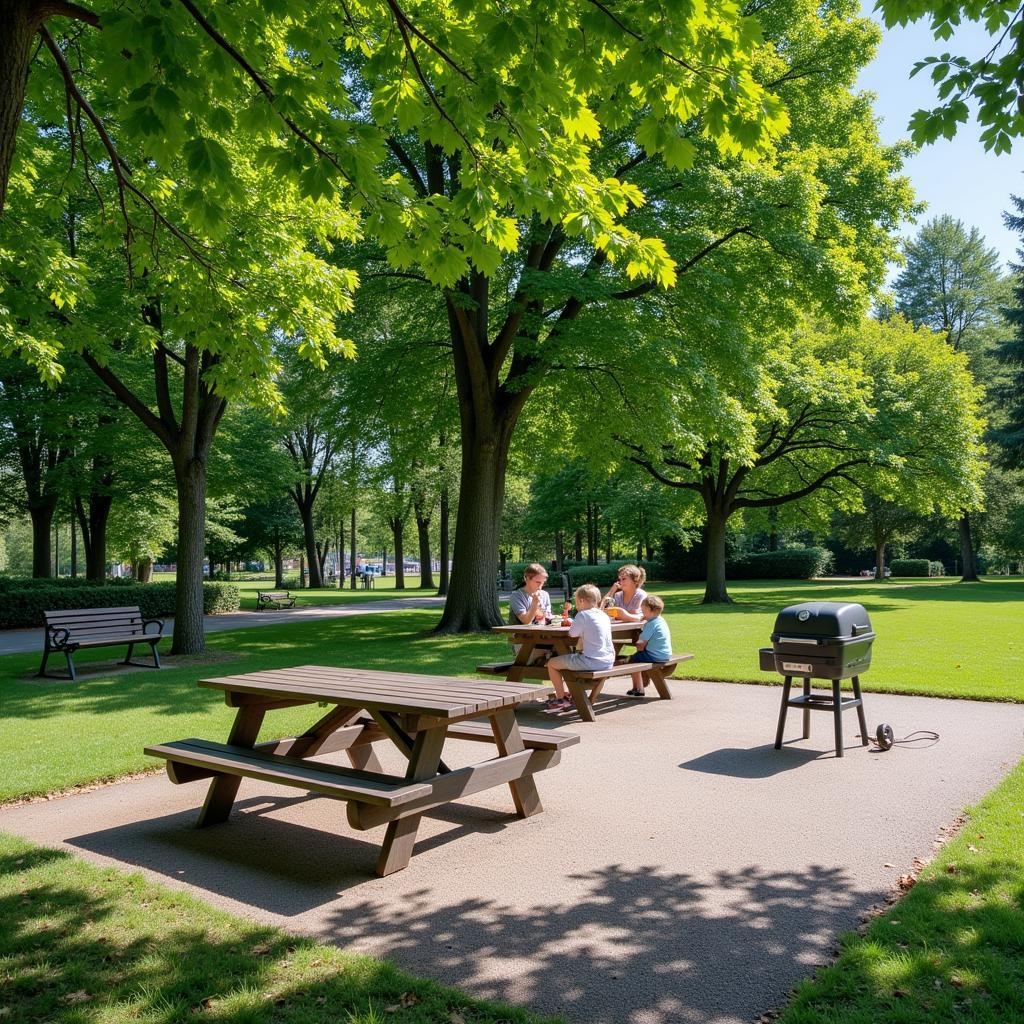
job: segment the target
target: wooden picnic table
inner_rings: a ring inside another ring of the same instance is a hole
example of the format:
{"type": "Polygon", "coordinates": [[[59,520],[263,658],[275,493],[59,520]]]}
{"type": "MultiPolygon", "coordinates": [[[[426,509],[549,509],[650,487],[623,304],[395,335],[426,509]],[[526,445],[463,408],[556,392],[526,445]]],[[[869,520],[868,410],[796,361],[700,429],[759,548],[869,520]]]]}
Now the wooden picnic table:
{"type": "MultiPolygon", "coordinates": [[[[497,675],[500,666],[508,681],[520,681],[526,678],[548,680],[547,669],[543,664],[531,665],[530,660],[536,647],[552,648],[555,655],[567,654],[575,650],[576,638],[569,635],[570,627],[559,626],[557,618],[552,625],[505,625],[492,627],[492,632],[507,636],[512,644],[519,645],[514,661],[495,664],[494,670],[497,675]]],[[[610,621],[611,631],[617,660],[620,656],[622,646],[635,644],[645,623],[641,622],[610,621]]]]}
{"type": "Polygon", "coordinates": [[[226,744],[194,739],[146,747],[147,755],[166,758],[169,778],[176,783],[212,779],[198,822],[200,828],[227,820],[243,776],[288,785],[347,801],[348,823],[357,830],[387,824],[377,869],[382,876],[408,866],[422,814],[461,797],[504,784],[509,786],[518,816],[526,818],[543,810],[532,775],[558,763],[562,749],[579,741],[575,734],[543,729],[520,729],[513,712],[518,703],[534,700],[544,688],[518,682],[482,681],[375,670],[312,666],[298,667],[201,680],[198,685],[224,691],[226,704],[238,710],[226,744]],[[285,707],[328,704],[331,708],[298,737],[256,743],[267,712],[285,707]],[[447,737],[495,745],[497,757],[452,771],[441,758],[447,737]],[[409,761],[403,776],[385,774],[372,748],[377,741],[391,741],[409,761]],[[314,756],[341,750],[347,752],[352,768],[311,760],[314,756]]]}

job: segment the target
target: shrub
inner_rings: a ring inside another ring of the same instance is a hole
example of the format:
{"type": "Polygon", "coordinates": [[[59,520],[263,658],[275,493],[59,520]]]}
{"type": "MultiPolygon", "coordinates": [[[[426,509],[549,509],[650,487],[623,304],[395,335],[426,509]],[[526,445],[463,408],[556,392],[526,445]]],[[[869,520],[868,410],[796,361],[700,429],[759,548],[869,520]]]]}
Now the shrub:
{"type": "Polygon", "coordinates": [[[648,581],[664,578],[664,572],[660,563],[656,562],[615,561],[598,565],[590,565],[583,563],[567,564],[567,571],[570,575],[571,585],[574,589],[586,583],[592,583],[602,588],[610,586],[616,581],[620,567],[629,564],[638,564],[646,570],[648,581]]]}
{"type": "Polygon", "coordinates": [[[929,577],[941,577],[946,576],[944,564],[940,561],[931,560],[929,563],[929,577]]]}
{"type": "Polygon", "coordinates": [[[833,558],[828,548],[810,547],[764,552],[750,552],[735,556],[726,564],[726,577],[732,579],[809,579],[823,575],[831,569],[833,558]]]}
{"type": "Polygon", "coordinates": [[[929,559],[919,558],[906,558],[904,559],[894,559],[889,565],[893,576],[906,577],[927,577],[931,575],[929,559]]]}
{"type": "MultiPolygon", "coordinates": [[[[42,627],[44,623],[44,611],[69,609],[115,607],[138,605],[144,618],[162,618],[174,615],[176,586],[172,581],[147,584],[121,583],[115,586],[40,586],[35,584],[54,581],[36,581],[26,588],[7,590],[0,605],[0,628],[21,628],[42,627]]],[[[237,610],[240,602],[238,587],[228,584],[203,582],[204,612],[210,614],[237,610]]]]}
{"type": "Polygon", "coordinates": [[[102,581],[89,580],[83,577],[40,578],[0,576],[0,592],[5,594],[13,590],[36,589],[67,589],[90,588],[109,586],[122,586],[135,585],[135,580],[128,578],[113,578],[102,581]]]}

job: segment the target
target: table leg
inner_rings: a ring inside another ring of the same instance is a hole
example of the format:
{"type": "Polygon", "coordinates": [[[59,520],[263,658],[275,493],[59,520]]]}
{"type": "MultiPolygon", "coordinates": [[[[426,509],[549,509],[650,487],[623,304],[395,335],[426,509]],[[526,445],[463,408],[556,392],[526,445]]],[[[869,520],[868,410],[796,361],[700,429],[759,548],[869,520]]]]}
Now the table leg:
{"type": "MultiPolygon", "coordinates": [[[[198,828],[220,823],[227,820],[240,785],[241,777],[230,775],[218,775],[212,781],[197,823],[198,828]]],[[[227,742],[232,745],[250,748],[254,746],[267,710],[262,705],[244,705],[239,707],[227,742]]]]}
{"type": "MultiPolygon", "coordinates": [[[[514,713],[511,709],[504,709],[491,714],[490,719],[493,733],[500,757],[516,753],[525,749],[514,713]]],[[[508,783],[519,818],[524,818],[540,813],[543,809],[533,776],[527,776],[508,783]]]]}
{"type": "MultiPolygon", "coordinates": [[[[322,744],[337,730],[347,725],[360,714],[360,710],[346,707],[337,707],[319,720],[296,740],[288,751],[288,755],[294,757],[307,757],[317,753],[322,744]]],[[[383,773],[383,768],[371,744],[350,748],[345,751],[353,767],[362,770],[383,773]]]]}
{"type": "MultiPolygon", "coordinates": [[[[587,722],[597,722],[588,693],[588,687],[582,683],[575,680],[571,673],[563,672],[563,679],[567,686],[581,719],[587,722]]],[[[594,687],[594,694],[598,693],[598,688],[594,687]]]]}
{"type": "MultiPolygon", "coordinates": [[[[377,873],[382,877],[406,867],[410,861],[419,825],[422,815],[415,814],[389,823],[386,832],[377,864],[377,873]]],[[[417,732],[405,778],[411,781],[421,781],[436,776],[447,729],[446,725],[417,732]]]]}
{"type": "Polygon", "coordinates": [[[506,676],[506,681],[521,682],[524,677],[525,671],[530,665],[532,654],[536,645],[532,639],[525,639],[516,653],[516,657],[506,676]]]}

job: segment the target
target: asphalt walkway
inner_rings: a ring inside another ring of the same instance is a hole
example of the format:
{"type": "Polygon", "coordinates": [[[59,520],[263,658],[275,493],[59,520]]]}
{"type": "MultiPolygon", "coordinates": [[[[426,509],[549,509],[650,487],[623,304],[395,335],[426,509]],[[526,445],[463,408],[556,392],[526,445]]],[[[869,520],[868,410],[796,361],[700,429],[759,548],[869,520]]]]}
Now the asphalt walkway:
{"type": "MultiPolygon", "coordinates": [[[[869,727],[888,720],[900,737],[925,728],[941,735],[876,754],[856,743],[856,715],[846,714],[846,757],[833,757],[829,716],[814,716],[811,741],[799,740],[799,715],[792,713],[785,749],[772,749],[780,688],[676,681],[673,702],[626,700],[627,680],[598,702],[599,721],[585,726],[569,713],[557,725],[578,730],[584,740],[537,780],[546,813],[518,821],[506,789],[489,790],[424,819],[410,868],[382,880],[372,874],[382,830],[354,833],[337,802],[245,779],[231,821],[201,832],[193,828],[206,784],[173,785],[161,774],[59,799],[0,809],[0,828],[103,864],[133,870],[240,915],[386,959],[416,974],[583,1024],[745,1024],[783,1003],[791,986],[831,958],[838,936],[856,926],[863,911],[882,900],[916,857],[928,857],[941,830],[997,783],[1024,753],[1024,705],[865,694],[869,727]]],[[[478,745],[453,744],[444,757],[454,766],[481,757],[478,745]]],[[[540,710],[522,712],[531,725],[554,725],[540,710]]],[[[387,770],[402,770],[397,756],[385,757],[387,770]]]]}

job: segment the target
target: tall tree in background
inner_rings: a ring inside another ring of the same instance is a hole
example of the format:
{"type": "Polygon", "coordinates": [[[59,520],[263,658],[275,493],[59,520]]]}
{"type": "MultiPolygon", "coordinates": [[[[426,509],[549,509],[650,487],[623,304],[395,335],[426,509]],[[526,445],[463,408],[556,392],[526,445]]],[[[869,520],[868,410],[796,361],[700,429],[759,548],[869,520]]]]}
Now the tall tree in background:
{"type": "MultiPolygon", "coordinates": [[[[915,324],[928,327],[942,335],[953,350],[968,352],[976,376],[983,378],[983,369],[989,352],[1003,324],[1002,308],[1006,295],[1005,283],[1000,270],[997,250],[988,247],[977,228],[966,229],[961,222],[947,214],[927,222],[915,237],[904,245],[906,264],[895,284],[898,309],[915,324]]],[[[964,510],[958,521],[964,582],[977,582],[979,578],[970,511],[964,510]]]]}
{"type": "Polygon", "coordinates": [[[1013,196],[1012,201],[1016,213],[1005,212],[1004,218],[1008,227],[1019,234],[1022,239],[1017,251],[1020,263],[1013,266],[1013,283],[1012,300],[1003,311],[1009,327],[1009,334],[996,348],[995,355],[1004,369],[1004,379],[997,384],[996,394],[999,410],[999,420],[991,435],[998,448],[996,456],[999,462],[1008,469],[1024,470],[1024,198],[1013,196]]]}

